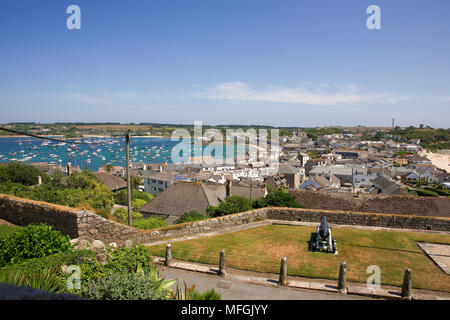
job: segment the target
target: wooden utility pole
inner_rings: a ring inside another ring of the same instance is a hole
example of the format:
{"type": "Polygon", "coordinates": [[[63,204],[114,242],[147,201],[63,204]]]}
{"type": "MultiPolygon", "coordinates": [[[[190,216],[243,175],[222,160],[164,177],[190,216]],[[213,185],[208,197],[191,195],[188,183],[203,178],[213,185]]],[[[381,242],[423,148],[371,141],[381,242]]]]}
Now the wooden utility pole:
{"type": "Polygon", "coordinates": [[[131,183],[130,172],[130,155],[129,157],[130,151],[130,130],[128,130],[126,134],[126,164],[127,184],[127,188],[128,208],[128,224],[131,228],[132,224],[132,217],[131,196],[131,183]]]}

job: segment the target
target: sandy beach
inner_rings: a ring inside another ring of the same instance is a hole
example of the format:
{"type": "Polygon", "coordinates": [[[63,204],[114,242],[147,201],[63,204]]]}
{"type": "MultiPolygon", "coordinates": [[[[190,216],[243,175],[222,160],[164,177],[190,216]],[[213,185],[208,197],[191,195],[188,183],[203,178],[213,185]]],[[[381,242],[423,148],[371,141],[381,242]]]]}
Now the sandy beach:
{"type": "Polygon", "coordinates": [[[441,169],[445,170],[448,174],[450,171],[450,165],[449,167],[450,161],[450,154],[448,151],[446,154],[442,153],[434,153],[426,151],[425,156],[431,161],[433,165],[440,169],[441,169]]]}

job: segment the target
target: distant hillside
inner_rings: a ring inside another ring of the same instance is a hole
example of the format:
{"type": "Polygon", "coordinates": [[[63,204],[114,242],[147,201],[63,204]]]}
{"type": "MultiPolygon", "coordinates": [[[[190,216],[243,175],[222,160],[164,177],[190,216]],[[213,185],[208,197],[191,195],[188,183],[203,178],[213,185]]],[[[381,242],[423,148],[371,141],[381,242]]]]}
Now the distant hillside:
{"type": "Polygon", "coordinates": [[[394,135],[399,136],[408,140],[415,139],[420,139],[420,145],[423,147],[432,151],[442,149],[450,149],[450,129],[436,129],[428,128],[424,129],[414,128],[408,128],[404,129],[397,129],[393,131],[394,135]]]}

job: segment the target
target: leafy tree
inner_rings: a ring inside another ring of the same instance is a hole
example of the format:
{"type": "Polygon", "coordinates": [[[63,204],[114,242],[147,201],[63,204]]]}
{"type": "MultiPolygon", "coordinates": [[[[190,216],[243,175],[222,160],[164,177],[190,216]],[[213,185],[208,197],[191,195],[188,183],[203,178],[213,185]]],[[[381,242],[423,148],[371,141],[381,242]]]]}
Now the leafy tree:
{"type": "Polygon", "coordinates": [[[242,196],[230,196],[224,201],[220,203],[218,207],[212,206],[208,206],[205,211],[212,217],[222,216],[239,212],[247,211],[252,209],[252,204],[249,200],[242,196]]]}
{"type": "Polygon", "coordinates": [[[205,215],[199,213],[195,211],[191,211],[191,212],[184,213],[176,222],[177,224],[194,221],[202,220],[206,218],[205,215]]]}
{"type": "MultiPolygon", "coordinates": [[[[115,213],[113,214],[117,221],[121,223],[127,223],[128,221],[128,210],[124,208],[119,208],[113,212],[115,213]]],[[[132,211],[132,217],[133,221],[135,220],[142,219],[143,217],[143,216],[140,212],[134,211],[132,211]]]]}
{"type": "Polygon", "coordinates": [[[148,203],[150,201],[154,198],[154,195],[145,192],[139,191],[135,191],[133,192],[132,193],[132,199],[140,199],[144,200],[148,203]]]}
{"type": "Polygon", "coordinates": [[[268,193],[264,199],[263,200],[264,207],[270,206],[277,207],[282,207],[301,208],[303,207],[296,200],[295,196],[284,190],[279,190],[272,192],[268,193]]]}
{"type": "Polygon", "coordinates": [[[113,168],[112,164],[109,163],[105,165],[104,168],[107,173],[110,173],[111,172],[113,168]]]}
{"type": "Polygon", "coordinates": [[[31,188],[18,183],[16,183],[8,181],[4,183],[0,183],[0,193],[5,194],[13,195],[13,196],[25,198],[29,198],[31,193],[31,188]]]}
{"type": "Polygon", "coordinates": [[[30,165],[18,162],[10,162],[6,165],[0,165],[0,183],[5,183],[9,182],[18,183],[27,186],[36,185],[38,181],[38,176],[45,177],[45,173],[38,169],[30,165]]]}
{"type": "Polygon", "coordinates": [[[130,183],[131,189],[134,191],[139,191],[139,187],[141,184],[141,179],[139,177],[131,176],[130,183]]]}
{"type": "MultiPolygon", "coordinates": [[[[131,197],[132,201],[138,199],[144,200],[146,204],[147,203],[152,200],[154,196],[150,194],[144,192],[132,190],[132,193],[131,197]]],[[[121,190],[119,191],[114,193],[114,200],[116,204],[123,205],[128,205],[127,194],[127,190],[121,190]]]]}
{"type": "Polygon", "coordinates": [[[121,190],[119,191],[114,193],[113,195],[115,203],[115,204],[124,205],[128,205],[127,194],[127,190],[121,190]]]}
{"type": "Polygon", "coordinates": [[[99,183],[99,182],[95,175],[91,172],[86,170],[80,173],[78,172],[73,172],[69,177],[67,181],[67,184],[69,188],[94,189],[99,183]]]}
{"type": "Polygon", "coordinates": [[[140,210],[143,206],[147,204],[147,201],[146,201],[142,199],[135,199],[133,200],[132,201],[132,205],[133,209],[138,210],[140,210]]]}
{"type": "Polygon", "coordinates": [[[62,180],[63,176],[63,172],[59,169],[57,169],[46,179],[47,183],[48,183],[56,187],[61,187],[62,180]]]}

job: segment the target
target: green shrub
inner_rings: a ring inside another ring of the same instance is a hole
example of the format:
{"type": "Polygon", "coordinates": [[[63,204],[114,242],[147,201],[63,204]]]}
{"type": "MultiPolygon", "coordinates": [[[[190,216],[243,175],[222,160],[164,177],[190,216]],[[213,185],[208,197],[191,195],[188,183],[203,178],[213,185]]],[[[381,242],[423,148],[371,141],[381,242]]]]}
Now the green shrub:
{"type": "Polygon", "coordinates": [[[38,225],[30,225],[21,229],[17,232],[15,232],[0,240],[0,266],[3,266],[7,264],[13,264],[26,259],[43,257],[62,252],[67,252],[71,250],[70,237],[61,235],[59,231],[52,230],[52,227],[44,224],[40,224],[38,225]]]}
{"type": "Polygon", "coordinates": [[[299,204],[296,200],[295,196],[284,190],[279,190],[272,192],[268,193],[264,199],[263,200],[264,207],[272,206],[275,207],[282,207],[301,208],[305,208],[299,204]]]}
{"type": "Polygon", "coordinates": [[[60,270],[61,265],[77,265],[95,258],[96,254],[89,250],[75,250],[65,253],[60,253],[40,258],[35,258],[24,260],[16,264],[12,265],[7,265],[0,269],[0,274],[5,273],[12,273],[17,272],[26,273],[41,272],[49,268],[53,270],[60,270]]]}
{"type": "Polygon", "coordinates": [[[176,224],[177,224],[194,221],[202,220],[207,218],[206,216],[195,211],[190,211],[192,212],[185,213],[178,219],[176,220],[176,224]]]}
{"type": "Polygon", "coordinates": [[[214,290],[214,288],[210,290],[203,292],[199,292],[195,289],[195,285],[191,287],[188,287],[185,282],[183,287],[180,287],[179,283],[177,281],[177,285],[175,291],[175,299],[178,300],[221,300],[221,295],[214,290]]]}
{"type": "MultiPolygon", "coordinates": [[[[130,248],[120,247],[113,250],[108,248],[106,251],[107,258],[106,263],[102,263],[97,257],[96,253],[89,250],[76,250],[65,253],[60,253],[41,258],[29,259],[13,265],[8,265],[0,269],[0,276],[3,274],[15,274],[13,273],[25,274],[38,273],[48,269],[55,271],[59,282],[65,286],[67,278],[71,275],[62,272],[61,266],[77,265],[80,269],[81,273],[81,286],[86,286],[89,281],[94,281],[100,279],[109,274],[113,273],[130,274],[135,273],[140,265],[142,270],[147,273],[158,269],[152,262],[152,257],[148,248],[142,245],[135,245],[130,248]]],[[[70,290],[71,293],[80,294],[79,290],[70,290]]]]}
{"type": "Polygon", "coordinates": [[[235,213],[247,211],[252,209],[251,201],[242,196],[230,196],[224,201],[220,203],[218,207],[212,206],[207,206],[206,211],[210,216],[215,217],[227,215],[235,213]]]}
{"type": "MultiPolygon", "coordinates": [[[[138,191],[132,190],[131,199],[133,200],[131,201],[139,199],[144,201],[147,203],[153,199],[153,195],[150,194],[145,192],[138,191]]],[[[123,205],[128,205],[127,190],[121,190],[119,191],[114,193],[114,200],[116,204],[123,205]]]]}
{"type": "Polygon", "coordinates": [[[0,183],[0,193],[5,194],[13,195],[14,196],[24,198],[29,198],[31,193],[31,188],[18,183],[10,182],[9,181],[4,183],[0,183]]]}
{"type": "Polygon", "coordinates": [[[159,217],[151,217],[149,218],[145,218],[134,220],[133,221],[133,227],[139,229],[144,230],[148,230],[162,228],[167,226],[167,222],[166,221],[159,217]]]}
{"type": "Polygon", "coordinates": [[[440,195],[443,196],[450,196],[450,191],[447,190],[442,186],[438,187],[427,187],[424,189],[435,192],[440,195]]]}
{"type": "Polygon", "coordinates": [[[407,189],[407,190],[409,194],[414,196],[418,196],[418,194],[415,190],[408,188],[407,189]]]}
{"type": "Polygon", "coordinates": [[[192,292],[189,298],[189,300],[221,300],[221,295],[218,293],[213,289],[203,292],[199,292],[195,290],[193,291],[192,292]]]}
{"type": "MultiPolygon", "coordinates": [[[[118,208],[113,214],[117,221],[121,223],[128,223],[128,210],[124,208],[118,208]]],[[[141,219],[143,216],[140,212],[132,211],[132,217],[133,221],[139,219],[141,219]]]]}
{"type": "Polygon", "coordinates": [[[113,195],[115,204],[122,205],[128,206],[127,194],[127,190],[122,190],[115,192],[113,195]]]}
{"type": "Polygon", "coordinates": [[[147,201],[146,201],[142,199],[134,199],[132,202],[132,208],[135,210],[140,210],[143,206],[147,204],[147,201]]]}
{"type": "Polygon", "coordinates": [[[437,192],[424,189],[416,189],[417,194],[420,196],[438,197],[439,197],[439,194],[437,192]]]}
{"type": "Polygon", "coordinates": [[[156,271],[152,272],[155,276],[147,276],[139,273],[131,274],[112,273],[107,275],[103,278],[89,281],[87,285],[81,287],[81,295],[86,298],[97,300],[164,300],[168,299],[172,296],[170,286],[174,284],[174,281],[171,281],[160,279],[156,276],[156,271]]]}
{"type": "MultiPolygon", "coordinates": [[[[103,278],[108,275],[115,273],[126,275],[134,274],[139,267],[146,273],[154,272],[158,269],[152,262],[152,257],[148,248],[142,245],[135,245],[131,248],[120,247],[113,250],[109,248],[106,250],[107,262],[102,262],[94,255],[84,257],[76,263],[72,263],[80,267],[81,275],[81,290],[87,286],[103,278]]],[[[76,294],[81,294],[80,290],[75,289],[69,292],[76,294]]],[[[70,275],[65,273],[63,278],[67,279],[70,275]]]]}
{"type": "MultiPolygon", "coordinates": [[[[102,285],[101,279],[111,279],[105,283],[108,284],[121,283],[125,288],[129,288],[134,285],[138,286],[143,283],[134,278],[127,283],[124,279],[114,280],[111,274],[119,274],[128,277],[135,274],[137,270],[148,275],[152,275],[157,274],[157,267],[152,262],[152,257],[149,250],[144,245],[135,245],[130,248],[121,247],[113,249],[108,248],[104,253],[107,257],[105,262],[100,261],[96,253],[88,250],[77,250],[66,253],[61,253],[41,258],[29,259],[14,265],[9,265],[0,269],[0,279],[9,279],[9,283],[16,281],[17,284],[23,275],[32,275],[28,281],[32,280],[37,282],[50,283],[59,288],[66,288],[66,283],[71,274],[63,273],[61,266],[75,265],[79,267],[81,272],[81,289],[65,289],[65,291],[70,293],[84,296],[88,298],[95,298],[96,294],[87,292],[87,288],[91,288],[93,283],[100,286],[101,290],[107,290],[102,285]],[[41,279],[43,274],[51,274],[51,279],[41,279]]],[[[135,298],[140,296],[135,292],[142,292],[150,288],[144,283],[143,287],[137,287],[130,292],[135,298]]],[[[148,292],[146,297],[155,299],[159,297],[155,292],[148,292]]],[[[48,290],[41,284],[40,289],[48,290]]],[[[126,295],[126,292],[120,291],[122,295],[126,295]]],[[[103,293],[106,297],[108,293],[103,293]]],[[[153,281],[154,284],[158,281],[153,281]]]]}
{"type": "Polygon", "coordinates": [[[0,165],[0,184],[4,184],[10,182],[20,184],[26,186],[36,185],[38,181],[38,176],[41,176],[43,179],[46,175],[42,171],[30,165],[25,164],[20,162],[16,162],[12,161],[5,165],[0,165]]]}
{"type": "Polygon", "coordinates": [[[8,236],[13,233],[20,231],[21,227],[15,226],[4,225],[0,225],[0,240],[8,236]]]}
{"type": "Polygon", "coordinates": [[[139,191],[134,191],[132,194],[132,199],[140,199],[146,201],[146,203],[147,203],[153,199],[154,197],[153,195],[145,192],[139,191]]]}

